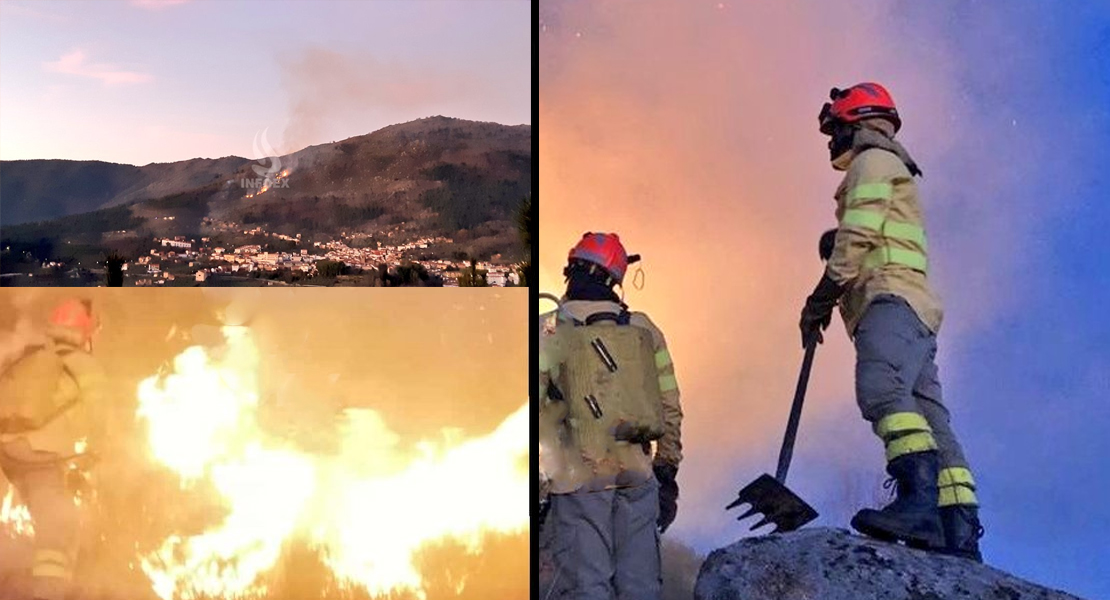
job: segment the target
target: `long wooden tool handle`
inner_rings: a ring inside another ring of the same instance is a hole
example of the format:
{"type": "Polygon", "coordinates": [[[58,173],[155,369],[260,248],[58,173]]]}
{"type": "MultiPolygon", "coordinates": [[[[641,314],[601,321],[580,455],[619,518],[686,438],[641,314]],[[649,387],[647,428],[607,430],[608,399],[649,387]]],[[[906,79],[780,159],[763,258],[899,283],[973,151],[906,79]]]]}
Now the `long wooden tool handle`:
{"type": "Polygon", "coordinates": [[[779,482],[784,484],[791,460],[796,436],[799,425],[804,398],[817,344],[817,335],[811,336],[805,349],[805,353],[782,446],[780,452],[776,474],[776,478],[779,482]]]}

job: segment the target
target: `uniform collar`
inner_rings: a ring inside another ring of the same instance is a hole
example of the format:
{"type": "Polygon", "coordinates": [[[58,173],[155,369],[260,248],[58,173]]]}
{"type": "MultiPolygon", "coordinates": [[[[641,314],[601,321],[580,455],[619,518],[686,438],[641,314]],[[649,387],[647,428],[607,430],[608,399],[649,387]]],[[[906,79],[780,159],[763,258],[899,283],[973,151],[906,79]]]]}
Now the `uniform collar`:
{"type": "Polygon", "coordinates": [[[601,313],[619,313],[626,308],[619,302],[600,300],[601,301],[587,300],[564,300],[560,306],[560,321],[566,321],[571,320],[584,321],[588,317],[594,314],[601,313]]]}

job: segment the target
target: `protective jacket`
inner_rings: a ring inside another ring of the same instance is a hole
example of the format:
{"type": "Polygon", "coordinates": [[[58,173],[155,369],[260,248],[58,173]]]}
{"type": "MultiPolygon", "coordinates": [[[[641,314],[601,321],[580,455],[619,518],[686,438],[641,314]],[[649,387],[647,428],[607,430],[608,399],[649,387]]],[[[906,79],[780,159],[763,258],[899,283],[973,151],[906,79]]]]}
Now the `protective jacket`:
{"type": "Polygon", "coordinates": [[[939,332],[943,314],[941,302],[928,283],[927,245],[922,213],[916,183],[902,158],[887,149],[873,147],[863,150],[854,156],[836,193],[838,227],[835,244],[825,274],[846,290],[839,303],[843,320],[850,336],[854,336],[856,328],[866,309],[878,295],[892,294],[903,298],[933,333],[939,332]]]}
{"type": "Polygon", "coordinates": [[[81,334],[71,329],[52,326],[47,332],[45,343],[31,345],[0,374],[0,444],[24,438],[34,451],[55,453],[61,457],[75,455],[74,444],[90,434],[92,425],[89,408],[97,403],[105,388],[105,378],[95,359],[81,347],[81,334]]]}
{"type": "MultiPolygon", "coordinates": [[[[568,417],[567,398],[558,398],[562,373],[558,348],[541,343],[540,358],[540,424],[541,466],[550,480],[550,493],[563,494],[583,489],[598,490],[640,485],[651,478],[653,462],[678,466],[683,457],[680,432],[682,416],[679,392],[673,364],[662,333],[643,312],[631,312],[629,325],[650,331],[662,405],[662,436],[654,441],[654,457],[649,444],[625,441],[614,438],[607,439],[607,461],[583,461],[583,449],[575,446],[569,429],[576,425],[568,417]]],[[[592,315],[621,313],[623,307],[617,302],[569,300],[562,303],[554,328],[575,327],[575,321],[584,322],[592,315]]],[[[621,326],[611,322],[605,326],[621,326]]]]}

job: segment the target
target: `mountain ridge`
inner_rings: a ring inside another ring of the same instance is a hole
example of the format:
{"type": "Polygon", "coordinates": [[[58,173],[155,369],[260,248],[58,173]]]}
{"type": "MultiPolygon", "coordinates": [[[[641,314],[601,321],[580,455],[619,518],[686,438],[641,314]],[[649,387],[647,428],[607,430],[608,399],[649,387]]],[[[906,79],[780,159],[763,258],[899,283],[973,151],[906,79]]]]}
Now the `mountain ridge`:
{"type": "Polygon", "coordinates": [[[126,256],[144,252],[157,238],[182,236],[196,238],[237,233],[228,243],[246,239],[246,232],[254,229],[321,242],[343,238],[364,242],[435,237],[455,240],[464,246],[438,249],[440,254],[460,250],[479,256],[520,257],[514,219],[521,200],[532,191],[531,125],[510,126],[437,116],[384,127],[366,134],[256,161],[232,157],[151,164],[141,167],[94,161],[26,161],[0,164],[0,236],[27,260],[51,261],[63,250],[79,248],[85,257],[122,247],[126,256]]]}
{"type": "Polygon", "coordinates": [[[370,132],[327,143],[310,145],[298,150],[254,160],[233,155],[216,158],[200,157],[170,162],[152,162],[141,166],[99,160],[47,159],[0,160],[0,224],[9,226],[56,219],[136,201],[151,200],[194,189],[214,180],[243,175],[258,176],[243,168],[254,163],[274,164],[273,159],[297,167],[305,159],[316,159],[345,144],[357,145],[424,134],[443,128],[484,129],[492,131],[491,139],[509,132],[526,132],[530,141],[531,125],[503,125],[491,122],[473,121],[437,115],[386,126],[370,132]]]}

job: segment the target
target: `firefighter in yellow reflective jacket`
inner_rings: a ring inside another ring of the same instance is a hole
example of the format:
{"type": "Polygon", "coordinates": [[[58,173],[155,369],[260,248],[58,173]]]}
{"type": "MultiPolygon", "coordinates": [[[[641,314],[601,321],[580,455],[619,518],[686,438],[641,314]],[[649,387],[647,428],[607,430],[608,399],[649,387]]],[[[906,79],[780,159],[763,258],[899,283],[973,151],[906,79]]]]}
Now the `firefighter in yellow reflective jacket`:
{"type": "Polygon", "coordinates": [[[887,471],[897,484],[897,498],[882,510],[861,509],[852,520],[853,527],[865,534],[982,561],[977,541],[981,536],[974,477],[950,424],[949,413],[943,402],[935,358],[937,350],[936,337],[942,321],[942,308],[928,281],[927,245],[922,212],[915,179],[920,170],[901,144],[893,139],[902,124],[891,96],[879,83],[861,83],[845,90],[834,89],[819,116],[821,132],[828,135],[832,166],[846,174],[836,193],[838,227],[832,240],[822,240],[829,253],[825,274],[803,309],[801,323],[803,343],[829,325],[832,309],[839,303],[841,315],[857,349],[856,396],[862,413],[886,447],[887,471]]]}
{"type": "Polygon", "coordinates": [[[630,259],[616,234],[587,233],[570,253],[566,271],[567,287],[552,334],[542,344],[540,356],[540,460],[551,505],[542,536],[556,566],[550,597],[580,600],[657,600],[661,593],[659,536],[671,525],[677,513],[678,488],[676,478],[682,456],[680,434],[682,414],[674,367],[662,333],[643,313],[629,311],[612,289],[622,281],[630,259]]]}
{"type": "Polygon", "coordinates": [[[103,375],[91,355],[93,335],[99,326],[89,302],[75,299],[63,302],[54,309],[43,341],[29,346],[0,373],[0,468],[27,506],[34,523],[35,551],[32,566],[33,598],[47,600],[64,599],[71,588],[78,544],[79,516],[72,487],[76,480],[74,467],[88,460],[80,441],[88,435],[86,410],[104,387],[103,375]]]}

